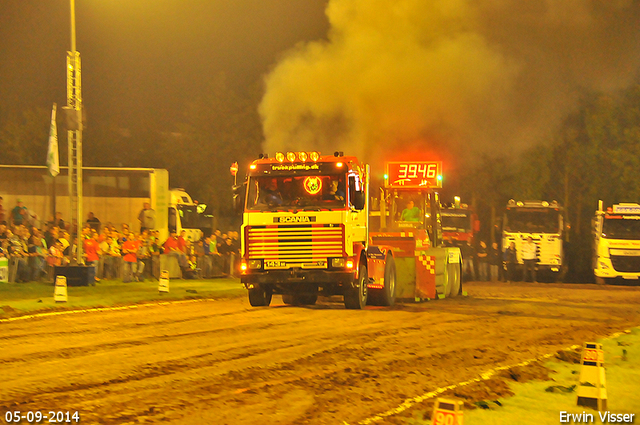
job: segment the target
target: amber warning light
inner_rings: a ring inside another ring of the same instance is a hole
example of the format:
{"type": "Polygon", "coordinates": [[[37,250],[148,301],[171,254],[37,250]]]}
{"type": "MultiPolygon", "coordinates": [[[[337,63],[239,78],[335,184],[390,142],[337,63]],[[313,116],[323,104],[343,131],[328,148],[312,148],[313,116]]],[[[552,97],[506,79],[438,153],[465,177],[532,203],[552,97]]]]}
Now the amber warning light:
{"type": "Polygon", "coordinates": [[[385,186],[395,188],[442,188],[442,161],[409,161],[407,162],[391,162],[387,163],[387,171],[385,177],[385,186]]]}

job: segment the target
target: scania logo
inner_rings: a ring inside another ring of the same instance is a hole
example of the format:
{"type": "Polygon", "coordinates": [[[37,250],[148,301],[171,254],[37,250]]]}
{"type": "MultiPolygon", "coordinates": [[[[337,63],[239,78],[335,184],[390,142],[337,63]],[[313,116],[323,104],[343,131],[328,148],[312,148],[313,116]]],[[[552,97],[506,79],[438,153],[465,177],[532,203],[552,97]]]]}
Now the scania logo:
{"type": "Polygon", "coordinates": [[[315,216],[284,216],[282,217],[274,217],[273,222],[276,223],[308,223],[317,221],[315,216]]]}

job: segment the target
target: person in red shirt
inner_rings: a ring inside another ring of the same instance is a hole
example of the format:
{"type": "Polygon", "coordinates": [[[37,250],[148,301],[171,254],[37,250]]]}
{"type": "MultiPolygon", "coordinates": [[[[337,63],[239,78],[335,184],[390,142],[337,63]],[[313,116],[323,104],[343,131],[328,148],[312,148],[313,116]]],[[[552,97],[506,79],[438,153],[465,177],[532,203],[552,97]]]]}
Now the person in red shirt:
{"type": "Polygon", "coordinates": [[[83,249],[85,256],[86,260],[86,264],[90,267],[89,270],[88,283],[91,285],[96,285],[94,284],[100,280],[96,277],[96,269],[100,260],[99,235],[94,232],[89,239],[85,239],[83,243],[83,249]]]}
{"type": "Polygon", "coordinates": [[[123,282],[131,282],[134,276],[137,276],[137,254],[139,247],[140,243],[133,233],[129,233],[126,237],[126,241],[123,242],[122,248],[122,252],[124,255],[123,259],[124,263],[123,262],[124,267],[123,282]]]}
{"type": "MultiPolygon", "coordinates": [[[[171,255],[177,257],[179,266],[184,270],[188,266],[188,262],[185,253],[181,250],[179,238],[177,236],[176,232],[171,231],[169,239],[163,244],[165,255],[171,255]]],[[[185,243],[186,246],[186,240],[185,243]]]]}
{"type": "Polygon", "coordinates": [[[187,253],[187,242],[185,238],[186,234],[186,231],[182,230],[184,231],[181,231],[180,236],[177,238],[178,242],[178,247],[180,251],[186,255],[187,253]]]}

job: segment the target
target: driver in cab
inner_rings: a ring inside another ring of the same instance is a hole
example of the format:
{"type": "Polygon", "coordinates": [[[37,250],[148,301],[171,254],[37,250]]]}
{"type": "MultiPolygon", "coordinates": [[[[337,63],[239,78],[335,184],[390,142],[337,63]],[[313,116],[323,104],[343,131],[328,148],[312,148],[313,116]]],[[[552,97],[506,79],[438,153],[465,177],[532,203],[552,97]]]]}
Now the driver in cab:
{"type": "Polygon", "coordinates": [[[333,200],[344,201],[345,197],[345,192],[337,187],[339,187],[339,181],[337,180],[331,180],[330,183],[330,187],[328,192],[323,199],[328,200],[333,200]]]}
{"type": "Polygon", "coordinates": [[[267,181],[264,185],[262,189],[262,194],[261,198],[263,203],[271,206],[274,205],[282,205],[283,201],[282,196],[278,188],[278,183],[276,178],[267,181]]]}
{"type": "Polygon", "coordinates": [[[420,209],[417,206],[416,208],[413,200],[409,200],[407,204],[406,208],[402,211],[400,221],[408,221],[419,222],[421,213],[420,209]]]}

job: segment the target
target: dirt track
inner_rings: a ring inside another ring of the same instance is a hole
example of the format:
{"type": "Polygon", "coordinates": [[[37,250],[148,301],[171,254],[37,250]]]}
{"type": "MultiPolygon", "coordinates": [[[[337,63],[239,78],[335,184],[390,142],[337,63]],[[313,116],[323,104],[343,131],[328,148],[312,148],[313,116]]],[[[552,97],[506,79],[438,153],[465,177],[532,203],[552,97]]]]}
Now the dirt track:
{"type": "Polygon", "coordinates": [[[0,323],[0,411],[3,420],[6,410],[79,411],[82,423],[112,424],[168,421],[178,424],[210,423],[221,424],[337,424],[357,422],[399,405],[406,399],[442,386],[468,379],[499,365],[508,365],[640,324],[640,287],[598,287],[594,285],[520,284],[497,284],[475,283],[464,286],[470,297],[348,312],[339,300],[322,300],[311,308],[284,306],[276,296],[271,308],[251,308],[245,298],[148,307],[131,310],[67,315],[0,323]]]}

